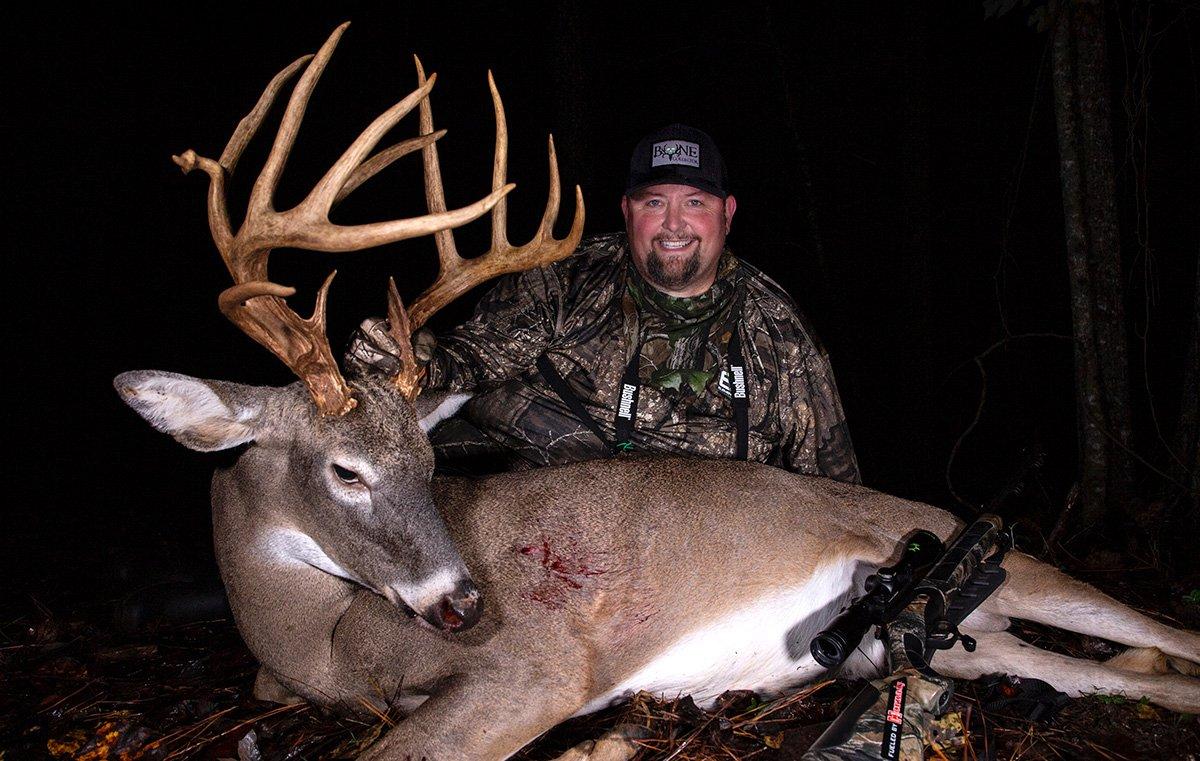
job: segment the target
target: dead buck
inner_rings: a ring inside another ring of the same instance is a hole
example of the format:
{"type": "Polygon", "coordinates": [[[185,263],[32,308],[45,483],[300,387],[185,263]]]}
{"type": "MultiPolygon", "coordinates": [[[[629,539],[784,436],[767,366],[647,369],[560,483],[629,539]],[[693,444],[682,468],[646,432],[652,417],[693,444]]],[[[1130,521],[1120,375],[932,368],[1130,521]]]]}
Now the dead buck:
{"type": "MultiPolygon", "coordinates": [[[[446,211],[428,97],[435,76],[371,123],[295,209],[274,211],[273,194],[314,85],[345,28],[334,32],[300,77],[238,233],[230,230],[223,185],[282,85],[309,60],[303,57],[277,75],[216,162],[188,152],[175,159],[186,171],[197,166],[209,175],[208,217],[213,237],[236,283],[219,297],[222,312],[291,367],[302,381],[283,388],[256,387],[153,371],[126,372],[114,380],[121,397],[150,423],[192,449],[209,451],[249,444],[233,466],[216,472],[212,487],[215,547],[238,627],[261,666],[255,690],[264,699],[303,699],[362,713],[365,703],[398,702],[412,713],[367,752],[372,758],[503,759],[570,716],[597,710],[642,689],[668,696],[691,693],[701,704],[734,687],[775,694],[824,675],[809,653],[809,641],[839,610],[866,573],[889,560],[900,539],[921,526],[947,538],[959,524],[948,512],[863,488],[755,464],[660,457],[604,460],[477,479],[435,477],[426,431],[452,401],[419,397],[417,363],[408,355],[396,377],[343,380],[324,334],[325,282],[311,319],[300,319],[283,301],[293,290],[267,280],[267,256],[274,247],[346,252],[434,233],[442,262],[439,280],[406,311],[391,284],[388,310],[400,344],[445,302],[495,274],[552,263],[574,250],[584,225],[581,194],[569,236],[553,239],[559,180],[550,143],[550,200],[534,241],[514,248],[505,237],[506,127],[494,84],[497,131],[492,193],[463,209],[446,211]],[[330,223],[329,207],[382,167],[418,148],[423,154],[429,215],[349,228],[330,223]],[[482,258],[459,259],[449,230],[490,210],[493,218],[491,251],[482,258]],[[421,135],[367,158],[384,133],[419,104],[421,135]]],[[[937,668],[958,679],[1003,672],[1037,677],[1074,696],[1098,691],[1148,699],[1174,710],[1200,713],[1200,681],[1162,668],[1167,660],[1191,670],[1200,659],[1200,635],[1167,627],[1023,554],[1008,557],[1009,581],[963,625],[978,641],[978,652],[949,651],[938,656],[937,668]],[[1135,649],[1104,664],[1038,650],[1005,632],[1013,616],[1121,642],[1135,649]]],[[[880,658],[878,643],[867,639],[845,668],[852,675],[872,672],[880,658]]]]}

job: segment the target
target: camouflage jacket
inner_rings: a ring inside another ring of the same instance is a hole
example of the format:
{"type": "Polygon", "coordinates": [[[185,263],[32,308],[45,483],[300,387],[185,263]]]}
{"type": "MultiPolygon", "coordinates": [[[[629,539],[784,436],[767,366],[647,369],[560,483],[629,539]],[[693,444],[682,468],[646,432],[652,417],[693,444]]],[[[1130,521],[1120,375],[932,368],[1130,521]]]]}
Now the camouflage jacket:
{"type": "MultiPolygon", "coordinates": [[[[829,362],[784,291],[759,271],[725,251],[716,282],[707,294],[690,299],[674,299],[646,285],[629,260],[623,233],[588,238],[572,256],[551,266],[506,276],[482,299],[471,321],[440,337],[424,381],[428,387],[476,391],[465,416],[486,438],[534,465],[558,464],[610,455],[611,449],[575,417],[534,366],[544,353],[611,442],[622,378],[635,353],[639,354],[640,391],[632,440],[635,449],[720,458],[735,457],[735,430],[726,367],[731,330],[738,330],[746,369],[749,401],[748,459],[853,483],[861,480],[829,362]]],[[[440,455],[452,459],[478,445],[444,424],[433,438],[440,455]]]]}

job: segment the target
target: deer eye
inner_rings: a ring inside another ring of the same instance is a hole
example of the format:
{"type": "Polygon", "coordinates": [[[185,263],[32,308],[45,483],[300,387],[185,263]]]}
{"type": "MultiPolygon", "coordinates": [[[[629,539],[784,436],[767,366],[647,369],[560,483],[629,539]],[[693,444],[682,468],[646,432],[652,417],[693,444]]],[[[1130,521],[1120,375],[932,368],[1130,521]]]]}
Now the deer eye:
{"type": "Polygon", "coordinates": [[[332,468],[339,480],[347,484],[357,484],[361,482],[357,473],[351,470],[336,464],[332,464],[332,468]]]}

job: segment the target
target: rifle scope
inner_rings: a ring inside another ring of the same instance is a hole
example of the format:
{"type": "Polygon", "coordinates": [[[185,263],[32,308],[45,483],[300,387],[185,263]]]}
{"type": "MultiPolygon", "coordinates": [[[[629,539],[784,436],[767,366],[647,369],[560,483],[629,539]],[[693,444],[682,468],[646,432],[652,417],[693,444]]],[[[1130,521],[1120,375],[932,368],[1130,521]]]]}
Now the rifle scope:
{"type": "Polygon", "coordinates": [[[811,641],[810,650],[814,658],[821,666],[830,669],[840,666],[859,644],[869,628],[883,623],[885,613],[896,596],[927,572],[937,561],[944,552],[944,547],[938,536],[922,529],[907,540],[901,558],[894,566],[883,567],[866,579],[864,595],[856,600],[811,641]]]}

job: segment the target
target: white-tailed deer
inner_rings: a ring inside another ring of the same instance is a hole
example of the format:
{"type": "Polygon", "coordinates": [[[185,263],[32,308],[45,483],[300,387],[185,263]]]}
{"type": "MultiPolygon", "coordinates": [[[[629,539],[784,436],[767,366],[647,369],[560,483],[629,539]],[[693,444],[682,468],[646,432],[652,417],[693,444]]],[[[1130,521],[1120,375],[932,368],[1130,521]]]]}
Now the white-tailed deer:
{"type": "MultiPolygon", "coordinates": [[[[900,539],[920,527],[947,538],[959,523],[942,510],[859,487],[743,462],[651,457],[619,458],[476,479],[435,477],[426,430],[452,400],[420,398],[417,365],[410,355],[395,378],[342,379],[324,334],[325,281],[313,317],[303,321],[284,304],[293,290],[267,281],[267,255],[274,246],[345,252],[418,235],[435,233],[442,262],[440,279],[406,313],[392,284],[388,312],[400,344],[437,308],[472,285],[501,272],[547,264],[571,253],[582,231],[582,197],[568,238],[553,239],[559,184],[551,142],[551,198],[535,240],[515,249],[504,234],[505,125],[496,91],[497,137],[492,193],[462,210],[445,210],[428,97],[434,76],[369,126],[298,207],[282,213],[272,209],[272,197],[307,100],[344,27],[335,31],[299,79],[239,232],[230,231],[223,185],[281,86],[307,59],[296,61],[273,80],[252,113],[242,121],[218,163],[188,152],[175,160],[186,170],[198,166],[210,175],[209,219],[213,237],[236,283],[219,298],[226,315],[288,364],[303,381],[283,388],[254,387],[154,371],[127,372],[114,380],[122,398],[153,425],[192,449],[215,450],[249,444],[232,466],[215,473],[212,490],[216,550],[237,625],[261,666],[255,694],[281,700],[296,697],[361,713],[366,702],[397,701],[412,713],[368,751],[373,758],[503,759],[569,716],[591,712],[642,689],[665,695],[692,694],[701,704],[734,687],[774,694],[823,675],[809,653],[809,639],[833,617],[869,571],[891,559],[900,539]],[[346,228],[328,222],[329,206],[385,165],[416,148],[423,151],[429,216],[346,228]],[[459,260],[449,230],[490,210],[493,215],[492,251],[482,258],[459,260]],[[419,103],[422,135],[366,158],[386,131],[419,103]]],[[[1200,680],[1161,668],[1167,660],[1187,670],[1200,660],[1200,635],[1167,627],[1025,555],[1013,553],[1005,560],[1009,580],[962,626],[979,640],[976,653],[942,652],[935,665],[948,676],[968,678],[999,671],[1037,677],[1073,695],[1100,691],[1148,699],[1174,710],[1200,712],[1200,680]],[[1004,631],[1013,616],[1121,642],[1137,649],[1104,664],[1038,650],[1004,631]]],[[[872,671],[881,654],[869,638],[845,667],[851,674],[872,671]]]]}

